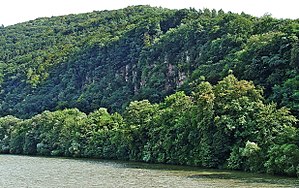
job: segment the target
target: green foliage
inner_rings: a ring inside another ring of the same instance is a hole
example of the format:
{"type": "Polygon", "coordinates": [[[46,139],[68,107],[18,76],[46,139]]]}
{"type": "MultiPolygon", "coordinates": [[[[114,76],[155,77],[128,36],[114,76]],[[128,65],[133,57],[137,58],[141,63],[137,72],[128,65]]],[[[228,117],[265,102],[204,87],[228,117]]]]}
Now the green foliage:
{"type": "Polygon", "coordinates": [[[151,104],[148,100],[136,101],[131,102],[122,115],[115,113],[109,113],[107,109],[101,108],[87,115],[77,109],[58,110],[53,112],[46,111],[29,119],[22,120],[9,116],[0,118],[1,153],[62,156],[83,157],[90,157],[176,164],[192,165],[206,167],[235,169],[256,172],[264,172],[294,176],[298,174],[299,132],[295,126],[297,119],[285,108],[279,108],[274,104],[265,104],[262,91],[254,86],[252,82],[243,80],[239,81],[235,76],[229,75],[215,85],[202,80],[197,84],[193,84],[192,93],[191,97],[180,91],[166,97],[163,102],[156,104],[151,104]]]}
{"type": "Polygon", "coordinates": [[[298,175],[298,169],[299,161],[298,163],[299,153],[299,149],[298,145],[292,144],[285,144],[281,145],[274,145],[269,151],[269,156],[270,156],[269,160],[265,163],[265,167],[267,168],[267,172],[270,173],[281,174],[285,174],[293,176],[298,175]]]}
{"type": "Polygon", "coordinates": [[[298,75],[293,78],[291,78],[285,81],[283,84],[279,85],[275,85],[273,89],[274,91],[270,99],[275,101],[279,101],[281,104],[286,106],[290,108],[293,113],[298,116],[299,114],[299,77],[298,75]]]}
{"type": "Polygon", "coordinates": [[[266,99],[275,101],[280,106],[287,106],[298,116],[298,105],[296,83],[298,71],[298,42],[299,24],[298,20],[278,20],[267,15],[260,18],[253,17],[249,15],[219,12],[206,9],[197,11],[193,9],[173,10],[143,6],[134,6],[119,10],[95,12],[83,14],[46,18],[41,18],[0,29],[0,116],[13,115],[18,117],[27,118],[46,110],[55,110],[67,108],[77,108],[86,113],[90,113],[101,107],[105,107],[112,111],[123,112],[131,101],[145,99],[155,103],[160,102],[168,95],[172,94],[177,90],[184,90],[189,94],[190,88],[188,84],[194,82],[199,76],[205,76],[206,80],[214,84],[226,76],[229,69],[239,78],[249,80],[265,88],[266,99]]]}
{"type": "Polygon", "coordinates": [[[130,131],[130,136],[132,140],[135,144],[131,144],[129,157],[132,160],[142,160],[142,156],[141,155],[143,152],[143,148],[149,138],[149,137],[148,133],[150,128],[150,124],[149,124],[153,117],[157,109],[157,105],[152,105],[148,100],[145,100],[141,101],[137,101],[131,102],[124,113],[124,116],[126,124],[128,131],[130,131]]]}
{"type": "Polygon", "coordinates": [[[264,172],[294,176],[299,174],[298,154],[299,138],[296,116],[298,117],[298,80],[299,24],[298,20],[279,20],[267,15],[259,18],[244,14],[225,13],[207,9],[197,11],[193,9],[173,10],[143,6],[135,6],[119,10],[95,12],[82,14],[39,19],[6,27],[0,29],[0,117],[0,153],[104,158],[192,165],[207,167],[236,169],[257,172],[264,172]],[[26,118],[22,120],[15,117],[26,118]]]}
{"type": "Polygon", "coordinates": [[[143,161],[159,162],[175,164],[186,164],[188,161],[188,152],[192,146],[189,145],[188,136],[190,129],[188,126],[188,114],[192,106],[192,102],[190,97],[186,96],[184,92],[178,92],[165,98],[164,102],[159,104],[159,109],[154,115],[152,120],[150,123],[149,133],[149,137],[146,143],[144,152],[143,161]]]}
{"type": "Polygon", "coordinates": [[[21,120],[12,116],[8,116],[0,118],[0,153],[9,153],[9,150],[10,146],[9,146],[11,138],[12,132],[12,131],[14,128],[21,120]]]}

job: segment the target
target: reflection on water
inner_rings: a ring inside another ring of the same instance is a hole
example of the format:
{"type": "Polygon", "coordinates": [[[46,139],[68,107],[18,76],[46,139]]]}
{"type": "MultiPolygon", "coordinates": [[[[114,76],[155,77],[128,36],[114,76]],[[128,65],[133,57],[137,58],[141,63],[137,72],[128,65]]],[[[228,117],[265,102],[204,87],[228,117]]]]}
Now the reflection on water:
{"type": "Polygon", "coordinates": [[[73,187],[103,187],[107,188],[124,187],[204,187],[299,187],[299,179],[275,177],[225,171],[206,170],[197,168],[166,165],[158,165],[139,163],[112,161],[80,159],[52,158],[6,155],[0,155],[0,187],[73,187]]]}

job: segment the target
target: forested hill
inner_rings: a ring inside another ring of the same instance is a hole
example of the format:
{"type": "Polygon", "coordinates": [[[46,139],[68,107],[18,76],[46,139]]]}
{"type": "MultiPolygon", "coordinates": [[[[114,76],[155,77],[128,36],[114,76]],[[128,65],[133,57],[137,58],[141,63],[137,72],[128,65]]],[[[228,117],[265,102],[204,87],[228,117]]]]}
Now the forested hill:
{"type": "Polygon", "coordinates": [[[266,100],[275,102],[282,106],[288,106],[297,117],[299,113],[299,44],[298,40],[299,32],[299,20],[289,20],[275,19],[268,15],[259,18],[244,14],[226,13],[222,11],[185,9],[181,10],[173,10],[143,6],[135,6],[119,10],[94,12],[83,14],[62,16],[49,18],[42,18],[6,27],[0,28],[0,116],[11,114],[20,117],[28,117],[46,110],[54,110],[75,107],[87,113],[104,106],[112,111],[121,111],[132,100],[148,99],[152,102],[159,102],[167,95],[177,90],[184,90],[188,93],[192,84],[203,78],[213,84],[222,79],[232,70],[234,75],[240,79],[252,80],[256,85],[263,86],[266,100]]]}

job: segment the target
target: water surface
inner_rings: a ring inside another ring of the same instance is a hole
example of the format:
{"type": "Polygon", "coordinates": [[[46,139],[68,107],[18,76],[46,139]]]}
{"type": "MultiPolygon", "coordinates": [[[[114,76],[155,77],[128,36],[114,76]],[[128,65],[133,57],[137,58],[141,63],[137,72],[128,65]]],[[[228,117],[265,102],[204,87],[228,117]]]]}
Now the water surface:
{"type": "Polygon", "coordinates": [[[147,187],[221,187],[299,187],[299,179],[293,178],[278,177],[265,175],[225,171],[215,170],[209,170],[197,168],[166,165],[158,165],[139,163],[112,161],[81,159],[56,158],[4,155],[0,155],[0,187],[41,187],[45,188],[49,187],[70,187],[74,188],[78,187],[103,187],[107,188],[134,187],[138,188],[147,187]]]}

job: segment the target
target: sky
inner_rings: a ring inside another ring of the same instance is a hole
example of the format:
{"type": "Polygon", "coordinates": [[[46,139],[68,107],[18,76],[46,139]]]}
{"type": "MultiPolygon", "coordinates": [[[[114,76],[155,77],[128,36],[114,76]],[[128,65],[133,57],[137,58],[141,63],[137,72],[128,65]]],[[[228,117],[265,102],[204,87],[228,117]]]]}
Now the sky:
{"type": "Polygon", "coordinates": [[[173,9],[190,8],[201,9],[206,8],[218,10],[222,8],[225,12],[229,11],[237,13],[245,12],[245,13],[260,17],[266,14],[270,14],[274,17],[279,18],[288,18],[295,19],[299,18],[299,12],[298,10],[299,0],[107,0],[34,0],[0,0],[0,25],[2,24],[5,26],[12,25],[18,23],[35,19],[39,17],[47,17],[71,14],[81,13],[103,10],[110,10],[124,8],[133,5],[148,5],[169,8],[173,9]]]}

